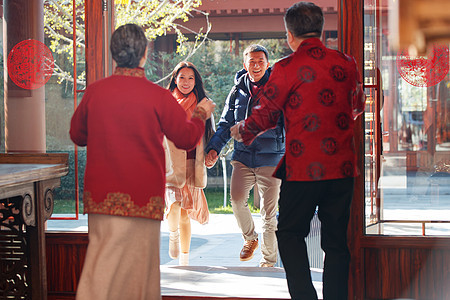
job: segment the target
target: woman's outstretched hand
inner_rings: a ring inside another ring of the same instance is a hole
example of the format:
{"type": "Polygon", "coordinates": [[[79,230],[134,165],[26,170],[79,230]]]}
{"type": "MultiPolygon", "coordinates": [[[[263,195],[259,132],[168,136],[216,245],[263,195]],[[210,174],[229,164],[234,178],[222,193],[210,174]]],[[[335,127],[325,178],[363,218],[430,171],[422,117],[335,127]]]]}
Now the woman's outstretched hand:
{"type": "Polygon", "coordinates": [[[197,107],[202,109],[206,112],[206,116],[211,116],[211,115],[213,112],[216,105],[213,101],[205,97],[197,104],[197,107]]]}

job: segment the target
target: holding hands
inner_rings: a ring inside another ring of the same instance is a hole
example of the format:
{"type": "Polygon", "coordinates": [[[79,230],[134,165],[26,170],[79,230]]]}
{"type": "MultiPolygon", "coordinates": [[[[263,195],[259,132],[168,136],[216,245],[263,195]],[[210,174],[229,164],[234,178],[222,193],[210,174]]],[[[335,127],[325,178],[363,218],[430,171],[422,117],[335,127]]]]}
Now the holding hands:
{"type": "Polygon", "coordinates": [[[210,150],[207,154],[205,158],[205,164],[207,168],[211,168],[215,164],[218,159],[218,155],[216,151],[214,150],[210,150]]]}
{"type": "Polygon", "coordinates": [[[236,141],[241,142],[243,141],[241,134],[239,132],[240,126],[244,124],[242,123],[245,121],[240,121],[240,122],[230,128],[230,133],[231,137],[235,139],[236,141]]]}
{"type": "MultiPolygon", "coordinates": [[[[218,159],[218,155],[217,151],[212,149],[206,154],[205,159],[205,163],[206,167],[211,168],[216,163],[218,159]]],[[[239,132],[239,128],[243,123],[245,121],[241,121],[230,128],[230,136],[239,142],[242,142],[242,138],[239,132]]]]}

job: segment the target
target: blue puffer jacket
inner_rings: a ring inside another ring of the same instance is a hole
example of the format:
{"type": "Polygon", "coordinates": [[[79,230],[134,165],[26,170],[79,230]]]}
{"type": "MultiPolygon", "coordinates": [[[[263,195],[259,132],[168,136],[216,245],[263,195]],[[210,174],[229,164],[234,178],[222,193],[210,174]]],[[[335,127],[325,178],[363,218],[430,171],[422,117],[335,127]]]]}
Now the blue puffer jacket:
{"type": "MultiPolygon", "coordinates": [[[[236,73],[235,81],[235,85],[231,90],[226,100],[224,109],[215,133],[206,147],[204,152],[208,153],[213,148],[218,154],[230,139],[230,128],[240,121],[245,119],[250,114],[249,105],[252,99],[249,91],[250,87],[250,81],[247,71],[244,69],[236,73]]],[[[285,150],[284,135],[283,116],[281,116],[276,127],[268,130],[256,138],[251,145],[247,146],[240,142],[234,141],[234,151],[232,155],[232,160],[238,161],[251,168],[267,166],[276,166],[284,154],[285,150]]],[[[269,67],[262,79],[257,84],[265,84],[268,80],[271,70],[269,67]]],[[[259,103],[251,103],[252,107],[259,103]]]]}

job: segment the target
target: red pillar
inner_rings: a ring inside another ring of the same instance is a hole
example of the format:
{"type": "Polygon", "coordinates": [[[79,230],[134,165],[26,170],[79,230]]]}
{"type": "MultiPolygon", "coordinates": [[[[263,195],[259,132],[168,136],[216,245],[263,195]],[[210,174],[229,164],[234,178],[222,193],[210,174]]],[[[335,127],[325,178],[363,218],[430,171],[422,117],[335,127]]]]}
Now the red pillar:
{"type": "Polygon", "coordinates": [[[241,34],[237,33],[232,34],[234,35],[235,45],[235,56],[239,57],[240,55],[240,35],[241,34]]]}
{"type": "MultiPolygon", "coordinates": [[[[4,79],[5,129],[5,148],[6,152],[46,152],[45,113],[45,86],[31,90],[22,88],[16,85],[8,75],[7,64],[5,63],[4,79]]],[[[14,46],[20,42],[28,39],[32,39],[44,42],[43,21],[43,6],[42,1],[16,0],[3,0],[4,19],[4,42],[3,53],[6,62],[9,53],[14,46]]]]}

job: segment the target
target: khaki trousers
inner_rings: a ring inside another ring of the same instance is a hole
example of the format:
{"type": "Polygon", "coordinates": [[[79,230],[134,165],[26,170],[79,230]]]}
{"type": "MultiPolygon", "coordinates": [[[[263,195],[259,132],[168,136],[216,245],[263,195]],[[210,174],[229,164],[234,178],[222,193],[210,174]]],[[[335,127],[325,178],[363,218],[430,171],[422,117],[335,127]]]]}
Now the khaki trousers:
{"type": "Polygon", "coordinates": [[[76,295],[76,300],[122,300],[126,299],[141,300],[161,300],[160,283],[159,255],[160,241],[160,221],[151,219],[93,214],[88,215],[89,241],[86,257],[76,295]]]}
{"type": "Polygon", "coordinates": [[[262,258],[261,263],[266,263],[275,264],[277,260],[277,242],[275,232],[277,228],[276,212],[277,212],[281,180],[274,177],[272,175],[276,167],[268,167],[250,168],[237,161],[231,161],[233,168],[230,185],[231,202],[234,215],[242,232],[244,240],[253,240],[259,237],[255,230],[255,226],[247,201],[251,190],[257,183],[260,196],[260,212],[263,224],[262,229],[263,229],[261,246],[262,258]]]}

